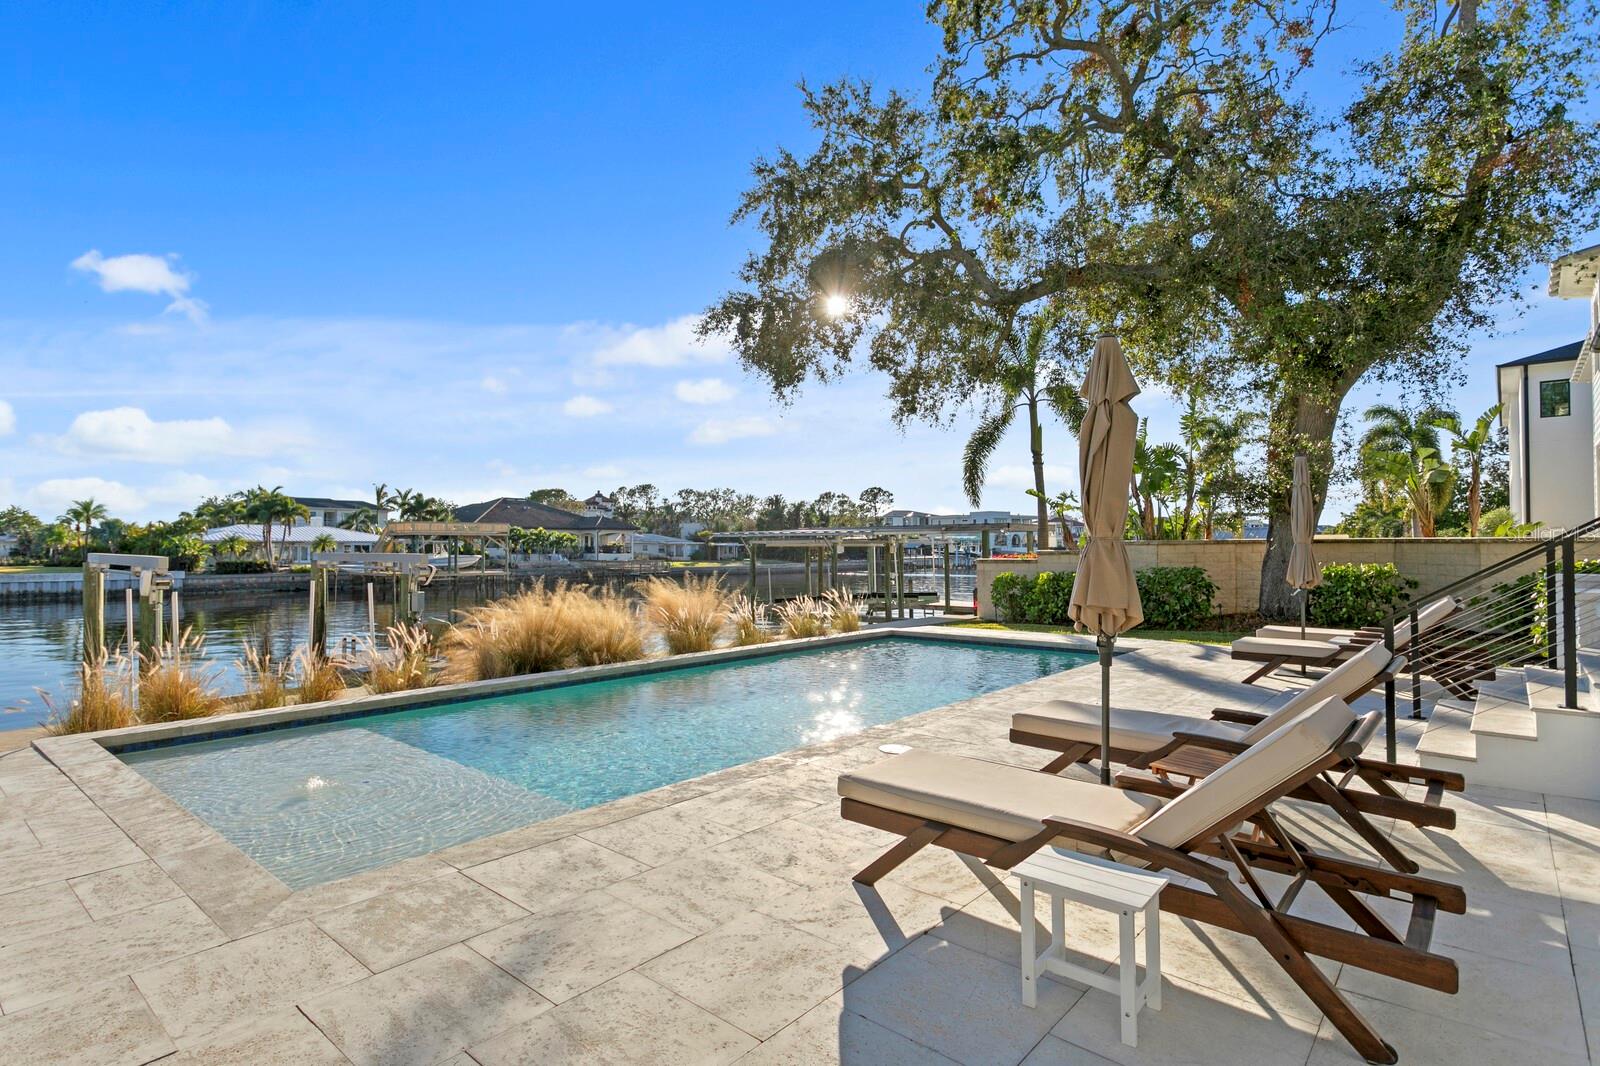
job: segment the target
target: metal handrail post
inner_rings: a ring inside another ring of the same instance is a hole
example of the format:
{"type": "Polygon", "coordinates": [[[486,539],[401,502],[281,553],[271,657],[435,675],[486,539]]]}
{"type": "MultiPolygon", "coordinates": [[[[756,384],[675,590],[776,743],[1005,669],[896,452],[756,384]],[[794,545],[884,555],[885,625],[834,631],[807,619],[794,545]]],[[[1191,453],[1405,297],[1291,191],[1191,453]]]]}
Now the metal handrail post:
{"type": "MultiPolygon", "coordinates": [[[[1413,608],[1409,614],[1409,642],[1408,646],[1411,668],[1411,719],[1422,719],[1421,674],[1421,641],[1422,635],[1419,631],[1419,619],[1417,609],[1413,608]]],[[[1394,650],[1391,643],[1391,655],[1394,650]]]]}
{"type": "Polygon", "coordinates": [[[1545,629],[1545,658],[1547,667],[1556,667],[1557,604],[1555,595],[1556,565],[1556,544],[1550,541],[1545,548],[1546,561],[1544,579],[1545,629]]]}
{"type": "MultiPolygon", "coordinates": [[[[1394,673],[1386,671],[1386,678],[1384,686],[1385,696],[1386,748],[1386,760],[1392,763],[1397,761],[1396,719],[1396,686],[1394,673]]],[[[1395,642],[1393,621],[1385,621],[1384,626],[1384,645],[1393,659],[1395,642]]]]}
{"type": "Polygon", "coordinates": [[[1577,629],[1575,583],[1575,545],[1571,537],[1563,539],[1561,556],[1562,584],[1562,653],[1564,669],[1565,707],[1578,708],[1577,691],[1577,629]]]}

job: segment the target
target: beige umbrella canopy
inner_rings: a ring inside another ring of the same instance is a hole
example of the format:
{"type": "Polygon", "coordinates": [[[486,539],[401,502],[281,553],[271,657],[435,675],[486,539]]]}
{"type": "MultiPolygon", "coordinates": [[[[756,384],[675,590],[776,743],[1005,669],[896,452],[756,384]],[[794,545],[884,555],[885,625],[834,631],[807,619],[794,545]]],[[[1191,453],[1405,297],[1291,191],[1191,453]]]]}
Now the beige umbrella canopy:
{"type": "Polygon", "coordinates": [[[1304,454],[1298,454],[1294,457],[1291,502],[1291,520],[1292,548],[1287,568],[1286,580],[1291,587],[1301,590],[1300,603],[1302,639],[1305,635],[1308,591],[1322,582],[1321,570],[1314,553],[1314,501],[1311,488],[1308,457],[1304,454]]]}
{"type": "Polygon", "coordinates": [[[1137,420],[1127,401],[1140,392],[1116,338],[1103,335],[1097,342],[1083,394],[1087,409],[1079,436],[1080,470],[1085,536],[1068,611],[1079,630],[1096,633],[1102,671],[1102,781],[1109,783],[1109,674],[1115,636],[1144,620],[1135,577],[1123,543],[1128,511],[1128,495],[1132,477],[1137,420]]]}

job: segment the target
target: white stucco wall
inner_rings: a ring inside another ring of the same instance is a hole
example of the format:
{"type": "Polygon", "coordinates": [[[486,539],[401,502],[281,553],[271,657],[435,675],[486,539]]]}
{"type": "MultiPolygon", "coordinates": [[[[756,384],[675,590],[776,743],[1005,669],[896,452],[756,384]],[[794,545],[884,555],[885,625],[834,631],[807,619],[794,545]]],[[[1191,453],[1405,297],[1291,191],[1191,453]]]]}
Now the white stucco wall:
{"type": "Polygon", "coordinates": [[[1572,381],[1570,390],[1571,414],[1561,417],[1540,416],[1540,383],[1546,381],[1570,381],[1575,362],[1571,360],[1526,366],[1526,398],[1523,394],[1523,367],[1502,368],[1502,395],[1505,401],[1504,415],[1510,439],[1512,461],[1510,483],[1512,510],[1519,521],[1538,521],[1548,528],[1571,528],[1596,515],[1596,458],[1595,393],[1592,386],[1572,381]],[[1528,419],[1526,439],[1521,425],[1525,411],[1528,419]],[[1525,438],[1527,450],[1526,462],[1523,455],[1525,438]],[[1526,476],[1531,493],[1523,485],[1526,476]]]}

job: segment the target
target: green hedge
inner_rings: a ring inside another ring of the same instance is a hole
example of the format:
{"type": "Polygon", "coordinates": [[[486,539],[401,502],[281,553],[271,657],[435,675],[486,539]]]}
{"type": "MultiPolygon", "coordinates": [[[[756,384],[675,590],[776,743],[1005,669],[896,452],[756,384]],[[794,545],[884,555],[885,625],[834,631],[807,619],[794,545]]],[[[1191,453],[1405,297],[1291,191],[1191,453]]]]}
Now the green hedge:
{"type": "MultiPolygon", "coordinates": [[[[1155,567],[1137,572],[1136,577],[1144,610],[1146,627],[1160,629],[1195,629],[1214,615],[1213,601],[1218,590],[1201,567],[1155,567]]],[[[1074,573],[1044,572],[1032,579],[1007,571],[996,575],[991,585],[990,599],[1000,620],[1015,623],[1058,625],[1070,625],[1068,610],[1074,583],[1074,573]]]]}
{"type": "Polygon", "coordinates": [[[1214,600],[1218,589],[1201,566],[1153,567],[1135,573],[1143,610],[1145,627],[1162,630],[1190,630],[1199,628],[1215,615],[1214,600]]]}
{"type": "Polygon", "coordinates": [[[1308,619],[1313,624],[1326,627],[1355,628],[1377,624],[1409,601],[1411,591],[1419,585],[1416,580],[1403,577],[1394,565],[1373,563],[1353,564],[1338,563],[1321,567],[1323,583],[1311,591],[1307,606],[1308,619]]]}
{"type": "Polygon", "coordinates": [[[254,559],[235,559],[223,558],[213,560],[212,571],[217,574],[251,574],[268,572],[269,568],[265,561],[254,559]]]}

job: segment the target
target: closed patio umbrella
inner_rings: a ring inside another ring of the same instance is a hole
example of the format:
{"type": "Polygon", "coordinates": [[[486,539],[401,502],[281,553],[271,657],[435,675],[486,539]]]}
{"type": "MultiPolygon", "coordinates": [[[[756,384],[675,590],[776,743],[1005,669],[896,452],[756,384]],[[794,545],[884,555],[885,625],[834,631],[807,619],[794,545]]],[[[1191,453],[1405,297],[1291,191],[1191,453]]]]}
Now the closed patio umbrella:
{"type": "Polygon", "coordinates": [[[1308,458],[1305,454],[1298,454],[1294,457],[1291,502],[1291,519],[1292,549],[1288,564],[1286,578],[1288,585],[1300,591],[1301,639],[1305,639],[1308,591],[1321,583],[1322,575],[1314,553],[1314,502],[1311,489],[1308,458]]]}
{"type": "Polygon", "coordinates": [[[1087,407],[1079,435],[1080,477],[1085,533],[1068,613],[1080,631],[1096,633],[1101,669],[1102,738],[1101,779],[1110,783],[1110,669],[1116,636],[1144,620],[1135,578],[1123,542],[1133,468],[1137,420],[1127,402],[1140,391],[1115,336],[1099,337],[1082,393],[1087,407]]]}

